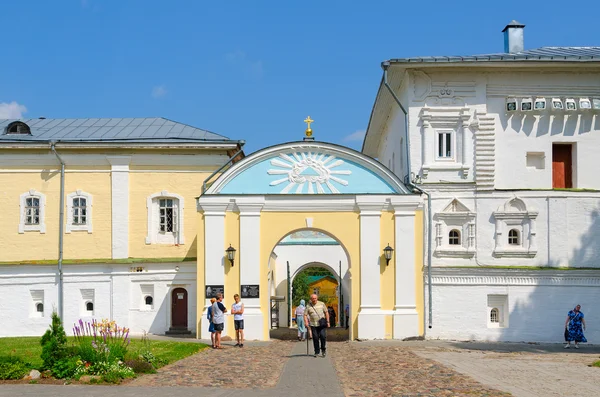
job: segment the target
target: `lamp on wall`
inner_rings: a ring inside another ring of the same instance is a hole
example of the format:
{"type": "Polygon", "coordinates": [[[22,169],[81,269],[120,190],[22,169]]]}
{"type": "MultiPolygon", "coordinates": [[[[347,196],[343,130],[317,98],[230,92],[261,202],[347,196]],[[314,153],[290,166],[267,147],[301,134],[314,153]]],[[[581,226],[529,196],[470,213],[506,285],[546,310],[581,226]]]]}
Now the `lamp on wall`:
{"type": "Polygon", "coordinates": [[[393,254],[394,249],[388,243],[387,247],[384,248],[384,254],[386,261],[386,266],[388,266],[393,254]]]}
{"type": "Polygon", "coordinates": [[[232,267],[234,266],[234,262],[235,258],[236,249],[234,248],[230,245],[226,250],[226,254],[227,258],[230,262],[232,267]]]}

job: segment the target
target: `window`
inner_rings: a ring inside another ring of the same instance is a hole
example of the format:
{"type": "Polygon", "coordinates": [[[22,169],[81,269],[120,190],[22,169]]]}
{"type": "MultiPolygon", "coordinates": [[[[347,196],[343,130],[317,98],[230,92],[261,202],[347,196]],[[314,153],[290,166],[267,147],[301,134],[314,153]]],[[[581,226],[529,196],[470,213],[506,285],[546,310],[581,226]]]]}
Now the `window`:
{"type": "Polygon", "coordinates": [[[520,245],[519,240],[519,231],[515,229],[511,229],[509,232],[508,237],[508,241],[509,245],[520,245]]]}
{"type": "Polygon", "coordinates": [[[453,157],[452,148],[452,132],[446,131],[448,132],[438,132],[438,158],[449,159],[453,157]]]}
{"type": "Polygon", "coordinates": [[[77,190],[76,192],[70,193],[67,197],[67,216],[66,233],[70,233],[74,231],[87,231],[88,233],[92,233],[92,209],[93,199],[92,195],[81,190],[77,190]]]}
{"type": "Polygon", "coordinates": [[[86,311],[91,312],[93,312],[94,308],[94,306],[93,302],[86,302],[86,311]]]}
{"type": "Polygon", "coordinates": [[[23,233],[29,231],[37,231],[44,234],[46,229],[45,224],[45,195],[32,189],[28,192],[20,195],[20,212],[19,233],[23,233]]]}
{"type": "Polygon", "coordinates": [[[153,310],[154,298],[153,299],[154,293],[154,284],[140,284],[141,300],[140,305],[140,309],[148,311],[149,310],[153,310]]]}
{"type": "Polygon", "coordinates": [[[148,220],[148,233],[146,237],[146,244],[184,244],[183,221],[184,198],[177,194],[166,191],[153,194],[147,198],[148,220]]]}
{"type": "Polygon", "coordinates": [[[36,312],[41,313],[43,313],[44,309],[44,307],[43,303],[37,303],[36,306],[36,312]]]}
{"type": "Polygon", "coordinates": [[[85,317],[94,316],[94,311],[95,307],[94,302],[95,293],[94,289],[80,289],[82,299],[81,312],[81,316],[85,317]]]}
{"type": "Polygon", "coordinates": [[[454,229],[450,231],[449,236],[449,245],[461,245],[460,237],[460,233],[458,230],[454,229]]]}
{"type": "Polygon", "coordinates": [[[6,134],[30,135],[31,135],[31,132],[29,126],[23,122],[19,121],[16,121],[9,124],[6,129],[6,134]]]}
{"type": "Polygon", "coordinates": [[[151,296],[146,296],[145,299],[145,304],[148,306],[152,306],[153,302],[153,297],[151,296]]]}
{"type": "Polygon", "coordinates": [[[499,323],[499,311],[497,308],[493,308],[490,312],[490,322],[493,323],[499,323]]]}
{"type": "Polygon", "coordinates": [[[32,303],[30,311],[30,317],[44,317],[44,290],[31,290],[30,292],[32,300],[32,303]]]}

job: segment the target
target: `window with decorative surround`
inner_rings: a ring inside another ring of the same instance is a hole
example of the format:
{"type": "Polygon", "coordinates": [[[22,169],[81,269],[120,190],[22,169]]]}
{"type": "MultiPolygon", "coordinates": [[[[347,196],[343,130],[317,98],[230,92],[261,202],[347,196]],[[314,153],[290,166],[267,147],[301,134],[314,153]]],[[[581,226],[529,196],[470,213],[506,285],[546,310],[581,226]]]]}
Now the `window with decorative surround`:
{"type": "Polygon", "coordinates": [[[184,198],[180,195],[165,190],[147,197],[148,222],[147,231],[146,244],[171,244],[175,245],[184,244],[184,227],[183,222],[184,198]]]}
{"type": "Polygon", "coordinates": [[[454,199],[447,205],[443,211],[435,214],[436,247],[434,253],[438,257],[458,257],[469,258],[473,256],[475,252],[475,214],[468,208],[458,200],[454,199]]]}
{"type": "Polygon", "coordinates": [[[154,309],[154,285],[150,284],[141,284],[140,286],[142,299],[141,303],[140,308],[145,311],[150,311],[154,309]]]}
{"type": "Polygon", "coordinates": [[[454,142],[453,135],[454,135],[452,131],[437,131],[437,160],[453,160],[454,154],[454,142]]]}
{"type": "Polygon", "coordinates": [[[94,289],[80,289],[81,297],[81,315],[85,317],[90,317],[94,316],[95,310],[94,303],[95,293],[94,289]]]}
{"type": "Polygon", "coordinates": [[[508,295],[487,295],[487,324],[488,328],[507,328],[508,326],[509,311],[508,310],[508,295]]]}
{"type": "Polygon", "coordinates": [[[44,290],[31,290],[30,292],[32,300],[32,304],[30,312],[30,317],[44,317],[44,290]]]}
{"type": "Polygon", "coordinates": [[[74,231],[87,231],[88,233],[92,233],[92,210],[93,198],[91,194],[78,190],[76,192],[70,193],[67,197],[67,214],[66,233],[70,233],[74,231]]]}
{"type": "Polygon", "coordinates": [[[32,189],[28,192],[20,195],[20,214],[19,233],[24,233],[30,231],[36,231],[44,234],[46,230],[45,219],[45,215],[46,195],[37,191],[32,189]]]}
{"type": "Polygon", "coordinates": [[[533,258],[537,254],[536,235],[536,220],[538,212],[528,208],[523,200],[517,197],[514,197],[498,208],[493,214],[495,221],[495,247],[493,253],[494,257],[510,257],[533,258]]]}

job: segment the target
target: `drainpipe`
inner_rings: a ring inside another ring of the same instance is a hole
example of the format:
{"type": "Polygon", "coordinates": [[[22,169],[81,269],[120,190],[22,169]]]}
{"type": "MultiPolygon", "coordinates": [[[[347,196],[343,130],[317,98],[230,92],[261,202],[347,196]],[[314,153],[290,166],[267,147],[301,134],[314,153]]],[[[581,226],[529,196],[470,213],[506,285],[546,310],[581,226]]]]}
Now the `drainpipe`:
{"type": "Polygon", "coordinates": [[[62,267],[63,257],[63,244],[64,212],[64,198],[65,176],[65,164],[62,158],[55,150],[55,143],[51,142],[51,151],[55,154],[61,165],[60,190],[60,200],[59,223],[59,236],[58,251],[59,249],[58,264],[59,281],[58,286],[58,314],[60,319],[64,321],[63,314],[63,271],[62,267]]]}
{"type": "Polygon", "coordinates": [[[405,182],[411,187],[423,194],[427,196],[427,207],[428,219],[427,238],[428,242],[427,247],[427,253],[428,269],[427,273],[428,281],[428,327],[432,329],[432,293],[431,274],[432,252],[432,220],[431,199],[431,195],[427,192],[413,183],[411,179],[410,143],[410,139],[408,117],[408,113],[388,83],[387,72],[390,65],[389,61],[382,62],[383,76],[383,84],[388,90],[403,113],[405,118],[406,144],[406,151],[407,175],[405,178],[405,182]]]}

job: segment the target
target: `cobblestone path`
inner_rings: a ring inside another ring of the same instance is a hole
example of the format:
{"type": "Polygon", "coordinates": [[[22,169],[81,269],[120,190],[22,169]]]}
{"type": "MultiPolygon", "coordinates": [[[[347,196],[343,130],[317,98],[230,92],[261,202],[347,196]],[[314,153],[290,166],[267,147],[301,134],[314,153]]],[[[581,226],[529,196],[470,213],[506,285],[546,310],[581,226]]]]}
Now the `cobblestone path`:
{"type": "Polygon", "coordinates": [[[388,345],[378,346],[343,342],[329,344],[328,348],[338,376],[346,396],[363,396],[367,397],[384,396],[400,396],[404,397],[433,396],[503,397],[511,394],[486,387],[467,376],[461,374],[432,360],[414,354],[409,347],[388,345]]]}
{"type": "Polygon", "coordinates": [[[245,389],[261,389],[274,387],[278,381],[284,366],[295,342],[277,341],[258,345],[246,345],[242,348],[238,348],[231,345],[225,345],[223,350],[207,349],[199,353],[162,368],[155,374],[143,376],[128,383],[127,386],[178,386],[211,387],[245,389]]]}

